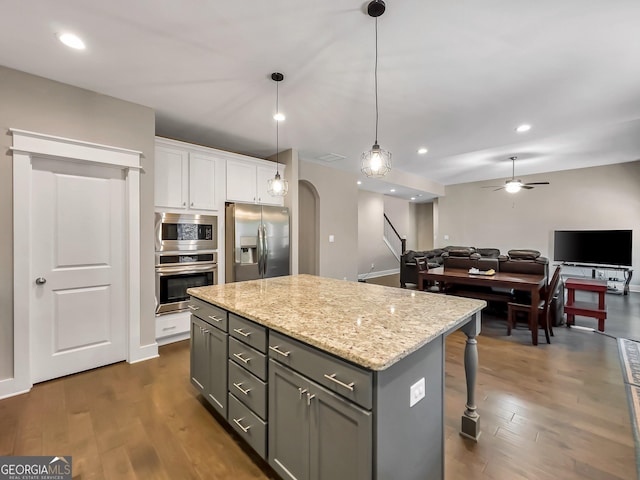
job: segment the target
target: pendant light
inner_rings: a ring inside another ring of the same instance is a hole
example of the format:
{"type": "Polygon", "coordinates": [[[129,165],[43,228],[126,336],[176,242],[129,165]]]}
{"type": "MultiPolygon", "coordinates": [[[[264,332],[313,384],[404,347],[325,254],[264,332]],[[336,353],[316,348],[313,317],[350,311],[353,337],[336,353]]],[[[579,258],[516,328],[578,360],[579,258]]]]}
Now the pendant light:
{"type": "Polygon", "coordinates": [[[278,126],[280,121],[284,120],[284,115],[279,110],[279,83],[284,79],[284,75],[281,73],[275,72],[270,76],[276,83],[276,112],[273,117],[276,121],[276,173],[273,179],[268,179],[268,193],[272,196],[285,196],[288,192],[288,184],[287,180],[281,178],[279,171],[279,130],[278,126]]]}
{"type": "Polygon", "coordinates": [[[375,140],[374,144],[370,150],[363,153],[361,160],[361,171],[368,177],[382,178],[391,170],[391,153],[380,148],[378,141],[378,84],[377,77],[378,55],[378,17],[384,13],[386,7],[384,1],[380,0],[374,0],[369,3],[367,10],[368,15],[375,18],[375,64],[374,73],[375,95],[375,108],[376,112],[375,127],[375,140]]]}

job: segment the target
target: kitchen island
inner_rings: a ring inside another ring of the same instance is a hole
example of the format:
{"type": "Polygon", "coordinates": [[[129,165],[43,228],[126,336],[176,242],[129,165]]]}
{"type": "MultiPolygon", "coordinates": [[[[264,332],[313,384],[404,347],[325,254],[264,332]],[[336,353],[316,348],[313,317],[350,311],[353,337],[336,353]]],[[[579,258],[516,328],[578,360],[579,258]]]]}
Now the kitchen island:
{"type": "Polygon", "coordinates": [[[480,431],[474,396],[477,361],[476,337],[480,331],[480,310],[487,304],[483,301],[305,275],[298,275],[188,289],[192,319],[191,381],[226,420],[283,478],[358,479],[444,479],[444,337],[459,328],[466,334],[465,365],[467,380],[467,400],[460,434],[477,441],[480,431]]]}

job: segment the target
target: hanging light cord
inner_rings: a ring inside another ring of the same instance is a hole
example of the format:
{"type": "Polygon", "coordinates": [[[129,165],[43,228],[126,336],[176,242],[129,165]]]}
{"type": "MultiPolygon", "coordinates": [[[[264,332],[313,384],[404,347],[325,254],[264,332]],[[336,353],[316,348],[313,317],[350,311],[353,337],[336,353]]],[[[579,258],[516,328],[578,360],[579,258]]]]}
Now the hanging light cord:
{"type": "MultiPolygon", "coordinates": [[[[278,162],[279,156],[279,120],[276,120],[276,154],[277,176],[279,173],[279,160],[278,162]]],[[[279,114],[279,83],[277,80],[276,85],[276,93],[277,91],[276,100],[276,115],[279,114]]]]}
{"type": "Polygon", "coordinates": [[[378,19],[376,16],[375,21],[375,61],[374,74],[375,96],[375,108],[376,112],[375,135],[375,144],[378,145],[378,82],[377,76],[378,62],[378,19]]]}

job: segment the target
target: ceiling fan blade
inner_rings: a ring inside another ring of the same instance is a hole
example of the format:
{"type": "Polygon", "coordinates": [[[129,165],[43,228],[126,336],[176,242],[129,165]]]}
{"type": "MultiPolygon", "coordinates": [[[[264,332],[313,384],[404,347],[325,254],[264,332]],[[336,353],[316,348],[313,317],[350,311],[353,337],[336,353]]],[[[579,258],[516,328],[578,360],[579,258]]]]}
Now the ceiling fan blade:
{"type": "Polygon", "coordinates": [[[551,183],[547,182],[531,182],[529,183],[524,184],[526,185],[548,185],[551,183]]]}
{"type": "Polygon", "coordinates": [[[494,190],[492,191],[497,191],[501,190],[505,188],[504,186],[497,188],[494,190]]]}
{"type": "Polygon", "coordinates": [[[524,189],[532,189],[535,187],[531,186],[530,187],[527,183],[527,185],[522,185],[521,188],[524,189]]]}
{"type": "Polygon", "coordinates": [[[496,188],[501,187],[499,188],[504,188],[504,186],[482,186],[479,188],[496,188]]]}

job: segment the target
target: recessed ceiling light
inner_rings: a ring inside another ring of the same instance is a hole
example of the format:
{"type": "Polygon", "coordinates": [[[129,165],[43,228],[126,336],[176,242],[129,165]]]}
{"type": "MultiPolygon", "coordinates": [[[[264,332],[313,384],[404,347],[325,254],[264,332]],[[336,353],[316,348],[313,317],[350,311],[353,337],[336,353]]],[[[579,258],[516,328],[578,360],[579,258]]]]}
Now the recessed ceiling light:
{"type": "Polygon", "coordinates": [[[362,183],[362,181],[358,180],[357,183],[357,185],[361,185],[362,183]]]}
{"type": "Polygon", "coordinates": [[[284,121],[286,117],[285,116],[283,113],[279,112],[278,112],[273,115],[274,120],[275,120],[279,122],[282,121],[284,121]]]}
{"type": "Polygon", "coordinates": [[[390,189],[390,193],[391,191],[392,193],[396,191],[396,189],[390,189]]]}
{"type": "Polygon", "coordinates": [[[428,151],[429,150],[425,147],[420,147],[422,148],[419,148],[417,152],[422,155],[427,153],[428,151]]]}
{"type": "Polygon", "coordinates": [[[523,133],[528,131],[531,129],[531,125],[527,124],[521,124],[523,125],[519,125],[515,130],[519,133],[523,133]]]}
{"type": "Polygon", "coordinates": [[[82,39],[74,34],[70,33],[65,33],[58,35],[59,40],[68,47],[79,50],[84,50],[86,47],[82,39]]]}
{"type": "Polygon", "coordinates": [[[416,197],[412,197],[410,198],[412,201],[416,200],[416,197]]]}
{"type": "Polygon", "coordinates": [[[422,197],[422,194],[419,194],[416,196],[421,197],[422,197]]]}

